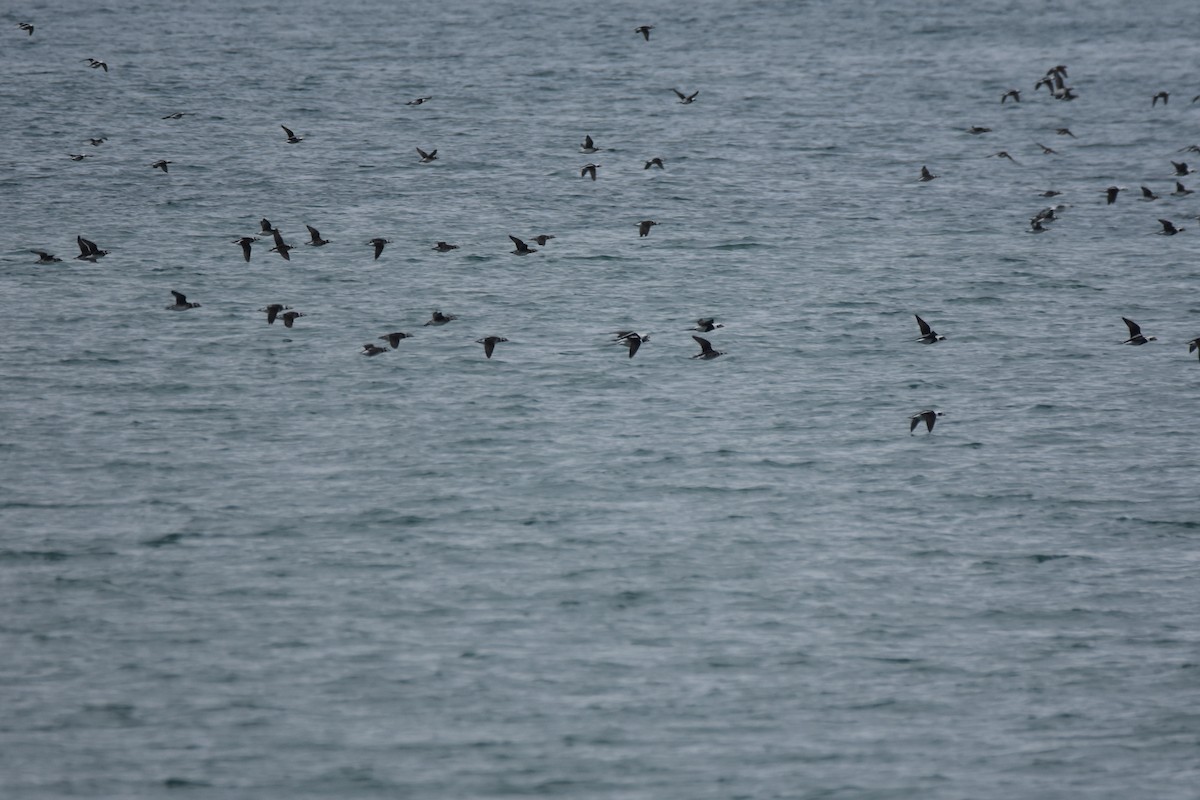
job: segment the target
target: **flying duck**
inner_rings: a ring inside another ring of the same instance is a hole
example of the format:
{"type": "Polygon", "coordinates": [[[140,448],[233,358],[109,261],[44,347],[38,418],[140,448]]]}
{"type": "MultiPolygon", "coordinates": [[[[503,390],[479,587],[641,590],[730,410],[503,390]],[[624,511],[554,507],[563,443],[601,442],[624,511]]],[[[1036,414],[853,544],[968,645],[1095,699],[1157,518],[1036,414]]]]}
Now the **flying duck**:
{"type": "Polygon", "coordinates": [[[188,302],[185,296],[177,291],[172,290],[171,293],[175,300],[174,304],[166,307],[169,310],[173,310],[180,311],[200,307],[201,304],[197,302],[188,302]]]}
{"type": "Polygon", "coordinates": [[[638,223],[639,237],[646,237],[649,233],[652,227],[658,224],[658,223],[652,220],[644,220],[638,223]]]}
{"type": "Polygon", "coordinates": [[[725,327],[723,324],[717,324],[714,322],[714,318],[701,318],[696,321],[696,326],[690,330],[696,330],[702,332],[711,332],[716,329],[725,327]]]}
{"type": "Polygon", "coordinates": [[[383,251],[385,245],[392,242],[391,241],[381,237],[377,237],[366,243],[369,246],[373,246],[374,250],[374,260],[378,259],[383,251]]]}
{"type": "Polygon", "coordinates": [[[512,254],[523,255],[539,252],[535,249],[528,247],[524,241],[510,234],[509,237],[514,244],[516,249],[512,250],[512,254]]]}
{"type": "Polygon", "coordinates": [[[291,129],[286,126],[282,125],[281,126],[285,134],[287,143],[298,143],[303,141],[303,137],[297,137],[291,129]]]}
{"type": "Polygon", "coordinates": [[[925,410],[910,416],[910,435],[912,435],[918,425],[923,421],[927,428],[927,432],[931,433],[938,417],[943,416],[943,412],[931,410],[925,410]]]}
{"type": "Polygon", "coordinates": [[[454,249],[458,249],[458,246],[440,240],[432,249],[441,252],[448,252],[454,249]]]}
{"type": "Polygon", "coordinates": [[[475,341],[485,346],[484,347],[485,356],[489,359],[491,358],[496,344],[509,341],[505,338],[496,336],[489,336],[475,341]]]}
{"type": "MultiPolygon", "coordinates": [[[[643,25],[635,28],[635,33],[643,35],[645,41],[648,41],[650,37],[650,32],[654,26],[652,25],[643,25]]],[[[29,33],[33,33],[31,29],[29,33]]]]}
{"type": "Polygon", "coordinates": [[[585,177],[590,174],[591,180],[596,181],[596,171],[601,165],[592,163],[588,163],[582,167],[580,173],[581,177],[585,177]]]}
{"type": "Polygon", "coordinates": [[[161,169],[165,173],[169,172],[168,165],[172,164],[172,161],[161,159],[149,165],[153,168],[161,169]]]}
{"type": "Polygon", "coordinates": [[[700,90],[698,90],[690,95],[686,95],[675,87],[672,91],[678,96],[680,104],[689,104],[693,103],[700,90]]]}
{"type": "Polygon", "coordinates": [[[306,245],[317,247],[323,246],[331,242],[329,240],[321,238],[319,231],[310,225],[305,225],[311,237],[309,241],[305,242],[306,245]]]}
{"type": "Polygon", "coordinates": [[[420,163],[429,163],[437,159],[437,148],[428,153],[417,146],[416,150],[420,156],[420,163]]]}
{"type": "Polygon", "coordinates": [[[295,319],[306,315],[302,313],[294,311],[286,311],[281,316],[286,328],[292,328],[295,319]]]}
{"type": "Polygon", "coordinates": [[[935,179],[939,176],[933,174],[928,170],[927,166],[922,166],[919,181],[924,182],[931,181],[935,179]]]}
{"type": "Polygon", "coordinates": [[[286,260],[290,260],[289,250],[294,248],[285,242],[279,230],[275,228],[272,232],[276,247],[270,248],[270,252],[276,252],[286,260]]]}
{"type": "Polygon", "coordinates": [[[701,346],[701,352],[691,357],[692,359],[700,358],[707,359],[713,359],[723,354],[725,351],[718,351],[713,348],[710,341],[699,336],[693,335],[692,338],[701,346]]]}
{"type": "Polygon", "coordinates": [[[1138,346],[1143,345],[1151,341],[1156,341],[1156,336],[1147,337],[1142,334],[1140,326],[1132,320],[1122,317],[1129,330],[1129,338],[1122,343],[1138,346]]]}
{"type": "Polygon", "coordinates": [[[918,324],[921,335],[916,341],[926,344],[932,344],[940,341],[944,341],[946,337],[940,335],[930,327],[931,326],[918,315],[914,315],[918,324]]]}
{"type": "Polygon", "coordinates": [[[251,244],[254,242],[259,241],[258,237],[245,236],[231,242],[241,246],[245,261],[249,262],[251,258],[251,244]]]}
{"type": "Polygon", "coordinates": [[[424,326],[440,326],[446,324],[451,321],[458,319],[457,315],[448,315],[444,314],[438,310],[434,310],[431,315],[431,319],[424,324],[424,326]]]}
{"type": "Polygon", "coordinates": [[[372,343],[365,343],[361,354],[365,356],[373,356],[387,352],[387,348],[380,347],[372,343]]]}
{"type": "Polygon", "coordinates": [[[403,332],[390,332],[378,338],[381,340],[387,341],[393,349],[397,349],[401,340],[408,338],[411,338],[411,334],[403,332]]]}

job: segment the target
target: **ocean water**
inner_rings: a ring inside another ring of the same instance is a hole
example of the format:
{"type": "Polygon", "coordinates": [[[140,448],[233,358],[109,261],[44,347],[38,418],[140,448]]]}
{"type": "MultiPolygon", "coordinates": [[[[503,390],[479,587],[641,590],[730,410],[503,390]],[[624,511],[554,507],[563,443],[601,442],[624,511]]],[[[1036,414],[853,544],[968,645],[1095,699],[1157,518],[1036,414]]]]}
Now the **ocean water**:
{"type": "Polygon", "coordinates": [[[68,1],[8,10],[0,30],[0,284],[4,307],[0,354],[0,797],[259,798],[1194,798],[1200,776],[1200,689],[1196,403],[1200,365],[1185,343],[1200,334],[1197,195],[1173,196],[1173,166],[1199,138],[1191,4],[918,2],[300,3],[94,4],[68,1]],[[296,246],[286,262],[258,241],[248,264],[234,243],[266,217],[296,246]],[[1079,100],[1055,101],[1033,84],[1053,65],[1066,64],[1079,100]],[[698,361],[690,327],[709,315],[725,326],[708,336],[724,356],[698,361]],[[358,349],[391,330],[414,334],[396,350],[368,359],[358,349]],[[932,433],[908,433],[909,416],[926,408],[945,412],[932,433]],[[623,328],[652,334],[633,359],[612,337],[623,328]],[[304,313],[290,330],[257,310],[272,302],[304,313]],[[95,264],[73,259],[79,235],[112,252],[95,264]],[[916,313],[948,338],[932,347],[917,343],[916,313]],[[1027,220],[1053,203],[1061,218],[1033,236],[1027,220]],[[507,237],[557,237],[520,258],[507,237]],[[1130,348],[1123,315],[1158,341],[1130,348]],[[423,326],[434,308],[459,317],[444,327],[423,326]],[[202,306],[169,312],[172,289],[202,306]],[[506,336],[489,361],[475,339],[506,336]],[[303,247],[307,223],[332,243],[303,247]],[[31,247],[55,252],[63,262],[39,265],[31,247]],[[1159,217],[1192,231],[1160,237],[1159,217]],[[378,261],[366,241],[391,239],[378,261]],[[585,134],[603,150],[579,153],[585,134]]]}

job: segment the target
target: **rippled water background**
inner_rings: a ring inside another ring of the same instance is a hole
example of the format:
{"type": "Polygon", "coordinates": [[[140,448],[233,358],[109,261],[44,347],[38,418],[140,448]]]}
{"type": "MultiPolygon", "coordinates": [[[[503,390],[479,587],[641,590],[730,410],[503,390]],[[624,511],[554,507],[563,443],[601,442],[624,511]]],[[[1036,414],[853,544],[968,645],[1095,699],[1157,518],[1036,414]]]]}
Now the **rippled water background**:
{"type": "Polygon", "coordinates": [[[300,3],[33,3],[0,29],[0,274],[4,334],[0,339],[0,796],[19,798],[84,797],[1045,798],[1195,797],[1200,767],[1196,360],[1184,343],[1200,333],[1195,231],[1156,237],[1159,216],[1193,229],[1200,199],[1170,196],[1177,150],[1200,140],[1191,3],[918,3],[300,3]],[[232,243],[266,216],[298,247],[287,263],[258,243],[249,265],[232,243]],[[1066,63],[1080,100],[1057,103],[1032,84],[1054,64],[1066,63]],[[689,326],[711,314],[721,359],[694,362],[689,326]],[[1066,207],[1046,234],[1030,235],[1027,222],[1053,187],[1066,207]],[[364,359],[359,346],[393,329],[415,334],[396,351],[364,359]],[[907,416],[926,407],[947,412],[932,435],[909,436],[907,416]],[[610,338],[621,327],[654,334],[632,361],[610,338]],[[290,331],[255,310],[275,301],[306,313],[290,331]],[[507,236],[557,235],[533,256],[513,257],[507,236]],[[78,234],[113,252],[95,265],[72,259],[78,234]],[[913,313],[925,316],[948,341],[917,345],[913,313]],[[1125,348],[1122,315],[1159,341],[1125,348]],[[203,306],[181,314],[163,310],[174,288],[203,306]],[[300,246],[308,223],[333,242],[321,249],[300,246]],[[460,317],[443,328],[422,327],[434,307],[460,317]],[[489,362],[474,339],[507,336],[489,362]],[[377,262],[364,242],[379,235],[393,240],[377,262]],[[40,266],[28,248],[50,249],[64,262],[40,266]],[[577,173],[589,159],[602,165],[594,184],[577,173]],[[1107,207],[1101,191],[1112,183],[1129,189],[1107,207]],[[439,149],[438,162],[418,164],[416,147],[439,149]],[[670,88],[701,93],[681,106],[670,88]],[[586,133],[604,150],[578,153],[586,133]],[[642,240],[637,221],[661,223],[642,240]],[[285,144],[280,123],[305,139],[285,144]]]}

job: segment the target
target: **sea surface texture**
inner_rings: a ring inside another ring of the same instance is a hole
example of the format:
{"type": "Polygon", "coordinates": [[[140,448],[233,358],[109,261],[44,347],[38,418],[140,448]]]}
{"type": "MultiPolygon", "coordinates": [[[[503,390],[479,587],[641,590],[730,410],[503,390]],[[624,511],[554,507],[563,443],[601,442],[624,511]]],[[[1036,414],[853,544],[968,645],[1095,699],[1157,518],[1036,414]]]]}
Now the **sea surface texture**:
{"type": "Polygon", "coordinates": [[[1196,173],[1200,110],[1194,1],[744,2],[94,2],[42,0],[5,11],[0,38],[0,798],[569,798],[573,800],[1195,798],[1200,787],[1199,360],[1186,343],[1200,334],[1200,193],[1196,173]],[[1074,101],[1034,84],[1063,64],[1074,101]],[[77,236],[111,252],[94,262],[78,259],[77,236]],[[1156,340],[1132,347],[1124,316],[1156,340]],[[618,330],[648,335],[632,358],[618,330]],[[261,218],[295,248],[283,260],[261,218]],[[918,314],[945,340],[919,343],[918,314]],[[267,324],[271,303],[304,315],[267,324]],[[931,433],[909,416],[943,411],[931,433]],[[694,332],[724,355],[702,360],[694,332]],[[259,234],[247,263],[235,239],[259,234]],[[200,307],[171,311],[173,290],[200,307]],[[477,339],[502,336],[489,360],[477,339]],[[308,224],[330,243],[306,247],[308,224]],[[1057,206],[1038,234],[1029,219],[1057,206]],[[538,252],[516,256],[511,234],[538,252]],[[425,326],[435,309],[458,319],[425,326]]]}

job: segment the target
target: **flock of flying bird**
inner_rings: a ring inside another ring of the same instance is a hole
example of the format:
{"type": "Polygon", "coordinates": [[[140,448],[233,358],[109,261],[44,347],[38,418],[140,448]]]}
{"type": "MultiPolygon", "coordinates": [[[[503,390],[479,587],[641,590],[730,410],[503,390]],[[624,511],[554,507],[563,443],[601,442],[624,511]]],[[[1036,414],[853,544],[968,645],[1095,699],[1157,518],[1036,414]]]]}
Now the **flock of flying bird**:
{"type": "MultiPolygon", "coordinates": [[[[293,247],[266,217],[260,220],[259,236],[243,236],[233,241],[240,246],[245,262],[251,261],[252,245],[268,235],[275,245],[269,250],[288,261],[293,247]]],[[[1071,101],[1079,97],[1067,83],[1067,66],[1056,65],[1034,84],[1035,92],[1045,86],[1054,100],[1071,101]]],[[[288,329],[305,314],[277,302],[260,309],[269,325],[280,319],[288,329]]],[[[626,347],[631,359],[650,338],[651,334],[619,329],[613,341],[626,347]]],[[[77,236],[80,252],[75,259],[94,263],[109,253],[87,238],[77,236]]],[[[1031,233],[1044,233],[1046,224],[1056,221],[1064,205],[1042,209],[1030,221],[1031,233]]],[[[910,435],[923,423],[929,433],[943,412],[928,408],[910,416],[910,435]]],[[[919,316],[915,316],[920,335],[915,341],[931,345],[946,340],[919,316]]],[[[1122,344],[1142,345],[1157,339],[1153,336],[1145,336],[1135,321],[1122,317],[1130,335],[1122,344]]],[[[723,355],[706,337],[692,336],[702,350],[691,358],[710,360],[723,355]]],[[[179,312],[201,307],[199,302],[189,302],[184,294],[172,290],[173,303],[165,308],[179,312]]],[[[491,359],[497,344],[509,341],[506,337],[491,335],[474,340],[484,348],[485,357],[491,359]]],[[[413,334],[394,330],[378,337],[394,350],[413,334]]],[[[436,309],[424,326],[443,326],[459,318],[436,309]]],[[[514,255],[523,256],[539,252],[523,240],[510,234],[514,255]]],[[[724,326],[707,317],[698,319],[692,330],[708,334],[724,326]]],[[[309,236],[306,246],[321,247],[330,243],[314,226],[306,225],[309,236]]],[[[377,261],[391,240],[378,236],[366,242],[377,261]]],[[[438,159],[438,149],[415,148],[421,164],[430,164],[438,159]]],[[[595,181],[601,164],[588,162],[580,169],[580,176],[595,181]]],[[[593,154],[602,150],[588,134],[579,146],[580,153],[593,154]]],[[[287,144],[297,145],[305,140],[286,125],[280,125],[287,144]]],[[[682,106],[695,103],[700,91],[688,93],[672,89],[682,106]]],[[[388,352],[388,348],[367,342],[360,354],[373,357],[388,352]]],[[[1011,89],[1002,94],[1000,103],[1021,103],[1020,89],[1011,89]]],[[[1171,161],[1177,179],[1195,172],[1186,163],[1171,161]]],[[[1160,218],[1162,235],[1175,235],[1186,230],[1160,218]]],[[[34,249],[41,265],[63,260],[46,251],[34,249]]],[[[640,238],[648,236],[656,220],[644,220],[637,223],[640,238]]],[[[443,253],[458,249],[458,245],[439,240],[431,249],[443,253]]],[[[644,161],[644,169],[666,169],[661,156],[644,161]]],[[[1123,187],[1111,186],[1105,190],[1108,205],[1114,203],[1123,187]]],[[[1163,90],[1152,97],[1152,106],[1169,103],[1169,93],[1163,90]]],[[[973,125],[965,132],[978,137],[992,132],[991,128],[973,125]]],[[[88,67],[109,72],[108,63],[87,57],[88,67]]],[[[542,248],[556,236],[543,233],[530,239],[542,248]]],[[[929,182],[939,177],[922,165],[918,181],[929,182]]],[[[172,161],[160,159],[149,165],[167,174],[172,161]]],[[[1193,192],[1176,179],[1174,196],[1185,196],[1193,192]]],[[[1153,201],[1159,197],[1146,186],[1141,186],[1142,200],[1153,201]]],[[[638,26],[634,31],[649,42],[651,25],[638,26]]],[[[420,96],[405,103],[416,107],[434,99],[430,96],[420,96]]],[[[181,119],[190,112],[174,112],[163,117],[164,121],[181,119]]],[[[35,25],[22,22],[17,26],[32,37],[35,25]]],[[[1189,353],[1200,350],[1200,337],[1189,341],[1189,353]]],[[[106,137],[88,139],[92,146],[100,147],[107,141],[106,137]]],[[[1045,155],[1057,155],[1055,149],[1036,143],[1045,155]]],[[[1068,128],[1057,128],[1056,134],[1076,138],[1068,128]]],[[[990,155],[1016,161],[1003,149],[990,155]]],[[[90,155],[71,153],[71,160],[82,161],[90,155]]],[[[1055,197],[1061,192],[1046,190],[1042,197],[1055,197]]],[[[1182,150],[1200,153],[1200,146],[1192,145],[1182,150]]],[[[1200,94],[1192,102],[1200,101],[1200,94]]]]}
{"type": "MultiPolygon", "coordinates": [[[[296,248],[285,240],[282,232],[263,217],[257,236],[247,235],[232,241],[241,247],[244,261],[250,262],[253,244],[265,236],[270,236],[275,245],[268,250],[290,261],[290,251],[296,248]]],[[[268,325],[281,319],[285,327],[292,328],[296,320],[306,315],[280,303],[272,303],[258,310],[265,313],[268,325]]],[[[623,330],[614,332],[614,342],[626,346],[629,358],[633,358],[643,343],[650,342],[650,333],[623,330]]],[[[80,252],[74,259],[94,263],[109,253],[90,240],[77,235],[80,252]]],[[[701,349],[692,359],[712,360],[726,353],[714,348],[708,339],[692,335],[701,349]]],[[[165,308],[175,311],[184,311],[201,307],[201,303],[189,301],[182,292],[171,290],[173,302],[165,308]]],[[[486,359],[492,358],[496,345],[509,341],[504,337],[491,335],[475,340],[483,346],[486,359]]],[[[413,334],[394,330],[378,337],[394,350],[413,334]]],[[[523,256],[539,252],[520,238],[508,234],[514,248],[511,254],[523,256]]],[[[310,238],[304,245],[320,247],[331,243],[314,226],[306,225],[310,238]]],[[[459,318],[435,309],[425,326],[442,326],[459,318]]],[[[715,322],[713,318],[699,318],[692,330],[709,333],[724,326],[715,322]]],[[[373,249],[374,260],[379,259],[390,239],[376,237],[365,243],[373,249]]],[[[415,147],[421,164],[430,164],[438,159],[438,149],[425,150],[415,147]]],[[[45,250],[34,249],[39,264],[57,263],[63,260],[45,250]]],[[[672,88],[681,105],[691,105],[698,97],[699,89],[688,94],[672,88]]],[[[601,151],[589,134],[579,146],[580,153],[593,154],[601,151]]],[[[305,140],[286,125],[280,125],[287,144],[299,144],[305,140]]],[[[387,348],[367,342],[360,353],[365,356],[375,356],[388,352],[387,348]]],[[[600,164],[589,162],[581,168],[580,175],[595,181],[600,164]]],[[[646,237],[657,223],[654,219],[637,222],[639,237],[646,237]]],[[[644,169],[666,169],[663,159],[657,156],[644,161],[644,169]]],[[[443,253],[459,249],[458,245],[439,240],[431,249],[443,253]]],[[[556,237],[551,234],[541,234],[530,238],[541,248],[556,237]]],[[[160,159],[149,165],[167,174],[173,161],[160,159]]],[[[107,63],[93,58],[86,58],[91,69],[109,70],[107,63]]],[[[652,24],[636,27],[634,32],[649,41],[652,24]]],[[[421,96],[406,102],[407,106],[420,106],[431,100],[433,96],[421,96]]],[[[191,112],[174,112],[161,117],[165,120],[180,120],[191,112]]],[[[17,27],[32,37],[35,26],[30,23],[19,23],[17,27]]],[[[70,152],[69,157],[77,162],[90,158],[90,154],[70,152]]],[[[87,140],[97,148],[107,142],[107,136],[87,140]]]]}
{"type": "MultiPolygon", "coordinates": [[[[1046,86],[1053,100],[1072,101],[1079,97],[1073,88],[1065,84],[1068,74],[1066,65],[1054,65],[1034,85],[1035,92],[1046,86]]],[[[1036,234],[1049,230],[1044,226],[1059,219],[1059,214],[1066,206],[1058,205],[1041,209],[1030,220],[1030,232],[1036,234]]],[[[1170,194],[1178,198],[1195,193],[1178,179],[1195,172],[1187,163],[1171,160],[1176,189],[1170,194]]],[[[1138,323],[1126,317],[1121,317],[1130,334],[1121,344],[1138,346],[1157,341],[1157,337],[1144,335],[1138,323]]],[[[923,423],[931,433],[936,420],[943,413],[933,410],[924,410],[910,417],[910,433],[923,423]]],[[[946,338],[938,334],[918,315],[917,321],[921,335],[915,340],[928,345],[942,341],[946,338]]],[[[1171,236],[1184,232],[1185,228],[1176,226],[1170,219],[1158,218],[1161,228],[1156,234],[1171,236]]],[[[1124,187],[1108,186],[1103,192],[1108,205],[1114,204],[1124,187]]],[[[1021,91],[1014,88],[1003,93],[1000,99],[1001,105],[1010,101],[1021,103],[1021,91]]],[[[1170,92],[1160,90],[1150,98],[1153,109],[1161,99],[1164,107],[1168,104],[1170,92]]],[[[985,126],[973,125],[965,130],[971,136],[981,136],[991,133],[993,129],[985,126]]],[[[1140,188],[1142,201],[1157,201],[1160,196],[1143,184],[1140,188]]],[[[917,181],[929,182],[939,178],[923,165],[917,181]]],[[[1073,138],[1078,138],[1067,126],[1054,129],[1056,135],[1073,138]]],[[[1058,155],[1058,151],[1040,143],[1034,142],[1044,155],[1058,155]]],[[[1187,342],[1190,354],[1200,349],[1200,336],[1187,342]]],[[[989,155],[1018,163],[1007,151],[1001,150],[989,155]]],[[[1057,197],[1062,193],[1050,188],[1040,194],[1046,198],[1057,197]]],[[[1200,153],[1200,145],[1192,144],[1178,151],[1200,153]]],[[[1192,98],[1192,103],[1200,102],[1200,94],[1192,98]]]]}

